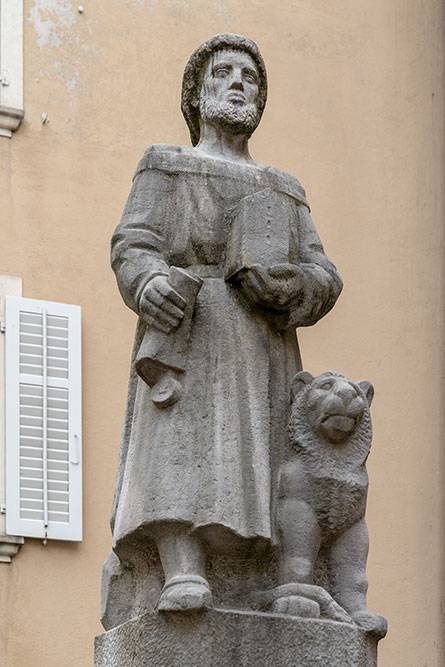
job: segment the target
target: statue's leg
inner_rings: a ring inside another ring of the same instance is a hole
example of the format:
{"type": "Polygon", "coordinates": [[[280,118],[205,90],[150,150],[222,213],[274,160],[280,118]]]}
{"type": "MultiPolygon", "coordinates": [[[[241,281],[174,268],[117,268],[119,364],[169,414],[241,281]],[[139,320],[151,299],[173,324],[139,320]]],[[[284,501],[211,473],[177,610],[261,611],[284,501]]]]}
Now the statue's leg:
{"type": "Polygon", "coordinates": [[[332,546],[329,554],[330,564],[330,574],[332,585],[332,594],[334,598],[350,615],[355,622],[366,630],[374,632],[381,637],[385,636],[387,628],[386,619],[378,614],[368,611],[366,600],[366,595],[368,584],[366,574],[366,565],[369,546],[368,531],[364,517],[342,535],[332,546]]]}
{"type": "Polygon", "coordinates": [[[205,547],[197,537],[189,533],[187,529],[169,524],[164,529],[160,529],[156,538],[156,542],[165,578],[165,583],[161,593],[158,605],[158,611],[187,611],[204,609],[212,606],[212,595],[206,577],[205,567],[206,557],[205,547]]]}
{"type": "Polygon", "coordinates": [[[280,578],[280,583],[304,583],[313,584],[313,579],[315,562],[320,548],[321,535],[317,518],[312,508],[305,501],[289,498],[280,503],[278,515],[278,523],[281,545],[280,578]]]}
{"type": "Polygon", "coordinates": [[[281,586],[279,588],[283,590],[283,596],[274,601],[271,609],[276,612],[300,616],[315,617],[320,616],[320,607],[317,601],[304,595],[286,592],[286,584],[296,584],[313,585],[315,563],[320,546],[321,536],[317,517],[309,504],[304,501],[289,497],[281,501],[278,510],[278,527],[281,546],[280,569],[279,573],[281,586]]]}

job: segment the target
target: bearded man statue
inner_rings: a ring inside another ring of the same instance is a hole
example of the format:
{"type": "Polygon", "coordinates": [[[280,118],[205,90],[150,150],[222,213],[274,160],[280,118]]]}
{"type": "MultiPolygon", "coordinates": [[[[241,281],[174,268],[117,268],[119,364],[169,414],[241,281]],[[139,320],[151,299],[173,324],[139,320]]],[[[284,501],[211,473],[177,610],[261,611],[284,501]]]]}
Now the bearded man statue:
{"type": "MultiPolygon", "coordinates": [[[[131,612],[122,610],[125,598],[133,610],[194,611],[224,602],[225,588],[217,582],[231,575],[215,568],[212,559],[227,556],[239,563],[250,561],[250,575],[244,576],[246,595],[255,580],[253,570],[273,553],[276,542],[274,523],[278,471],[286,449],[286,424],[291,380],[302,367],[295,328],[314,324],[334,306],[343,283],[324,251],[312,222],[304,190],[292,175],[257,163],[248,153],[248,141],[261,119],[267,96],[266,69],[257,45],[246,37],[223,33],[208,40],[193,53],[185,69],[182,92],[182,109],[194,147],[154,144],[145,153],[136,170],[133,188],[112,241],[112,264],[123,300],[139,316],[137,327],[112,518],[113,551],[104,567],[102,620],[107,629],[128,618],[131,612]],[[107,600],[123,585],[127,594],[119,594],[121,613],[110,617],[107,600]],[[175,282],[174,275],[194,281],[197,286],[192,297],[175,282]],[[164,350],[179,343],[180,351],[173,362],[164,350]],[[187,331],[179,336],[187,318],[187,331]]],[[[238,578],[237,591],[244,589],[238,578]]]]}

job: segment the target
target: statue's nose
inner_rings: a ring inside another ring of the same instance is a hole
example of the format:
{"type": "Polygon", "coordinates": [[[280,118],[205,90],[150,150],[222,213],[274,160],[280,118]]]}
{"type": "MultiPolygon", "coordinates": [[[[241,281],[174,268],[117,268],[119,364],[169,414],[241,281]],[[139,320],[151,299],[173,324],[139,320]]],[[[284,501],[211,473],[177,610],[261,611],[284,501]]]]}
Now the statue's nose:
{"type": "Polygon", "coordinates": [[[356,396],[356,393],[354,389],[347,383],[342,383],[337,389],[336,394],[344,401],[348,403],[349,402],[356,396]]]}
{"type": "Polygon", "coordinates": [[[242,79],[241,71],[238,71],[236,68],[232,73],[229,89],[235,90],[239,90],[243,91],[244,89],[242,79]]]}

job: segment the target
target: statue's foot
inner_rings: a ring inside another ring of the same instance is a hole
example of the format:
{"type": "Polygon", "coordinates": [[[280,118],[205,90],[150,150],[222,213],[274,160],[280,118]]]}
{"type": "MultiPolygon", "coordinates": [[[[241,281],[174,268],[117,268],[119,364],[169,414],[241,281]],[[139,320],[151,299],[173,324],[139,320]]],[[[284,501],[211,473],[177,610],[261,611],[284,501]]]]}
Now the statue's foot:
{"type": "Polygon", "coordinates": [[[316,601],[297,595],[291,595],[279,598],[272,603],[271,607],[271,611],[278,613],[287,614],[300,617],[315,618],[320,618],[320,606],[316,601]]]}
{"type": "Polygon", "coordinates": [[[379,614],[366,610],[357,612],[350,614],[354,622],[362,629],[376,635],[381,639],[385,637],[387,632],[387,620],[379,614]]]}
{"type": "Polygon", "coordinates": [[[163,587],[157,607],[158,611],[197,611],[207,609],[213,606],[212,594],[207,581],[202,577],[195,575],[178,576],[169,580],[163,587]]]}
{"type": "Polygon", "coordinates": [[[261,591],[251,594],[250,601],[252,608],[266,611],[270,610],[281,613],[286,613],[296,616],[307,616],[315,618],[322,618],[351,624],[352,620],[345,610],[338,604],[326,590],[319,586],[305,583],[291,582],[265,591],[261,591]],[[317,606],[319,611],[317,615],[317,606]],[[287,607],[288,611],[284,611],[287,607]]]}

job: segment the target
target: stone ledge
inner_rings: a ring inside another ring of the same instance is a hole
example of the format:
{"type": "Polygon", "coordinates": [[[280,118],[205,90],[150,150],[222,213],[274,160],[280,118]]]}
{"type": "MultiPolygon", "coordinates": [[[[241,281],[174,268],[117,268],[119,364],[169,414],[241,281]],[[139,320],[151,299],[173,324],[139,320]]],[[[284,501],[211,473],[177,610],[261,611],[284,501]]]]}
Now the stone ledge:
{"type": "Polygon", "coordinates": [[[0,136],[11,137],[13,132],[18,128],[24,116],[24,111],[20,109],[13,108],[0,105],[0,136]]]}
{"type": "Polygon", "coordinates": [[[215,609],[201,614],[187,615],[180,613],[160,614],[153,612],[127,622],[95,638],[95,667],[194,667],[307,667],[377,667],[377,638],[353,625],[329,621],[298,618],[276,614],[266,614],[229,610],[215,609]]]}
{"type": "Polygon", "coordinates": [[[16,555],[20,548],[24,543],[24,537],[0,535],[0,562],[10,563],[13,557],[16,555]]]}

